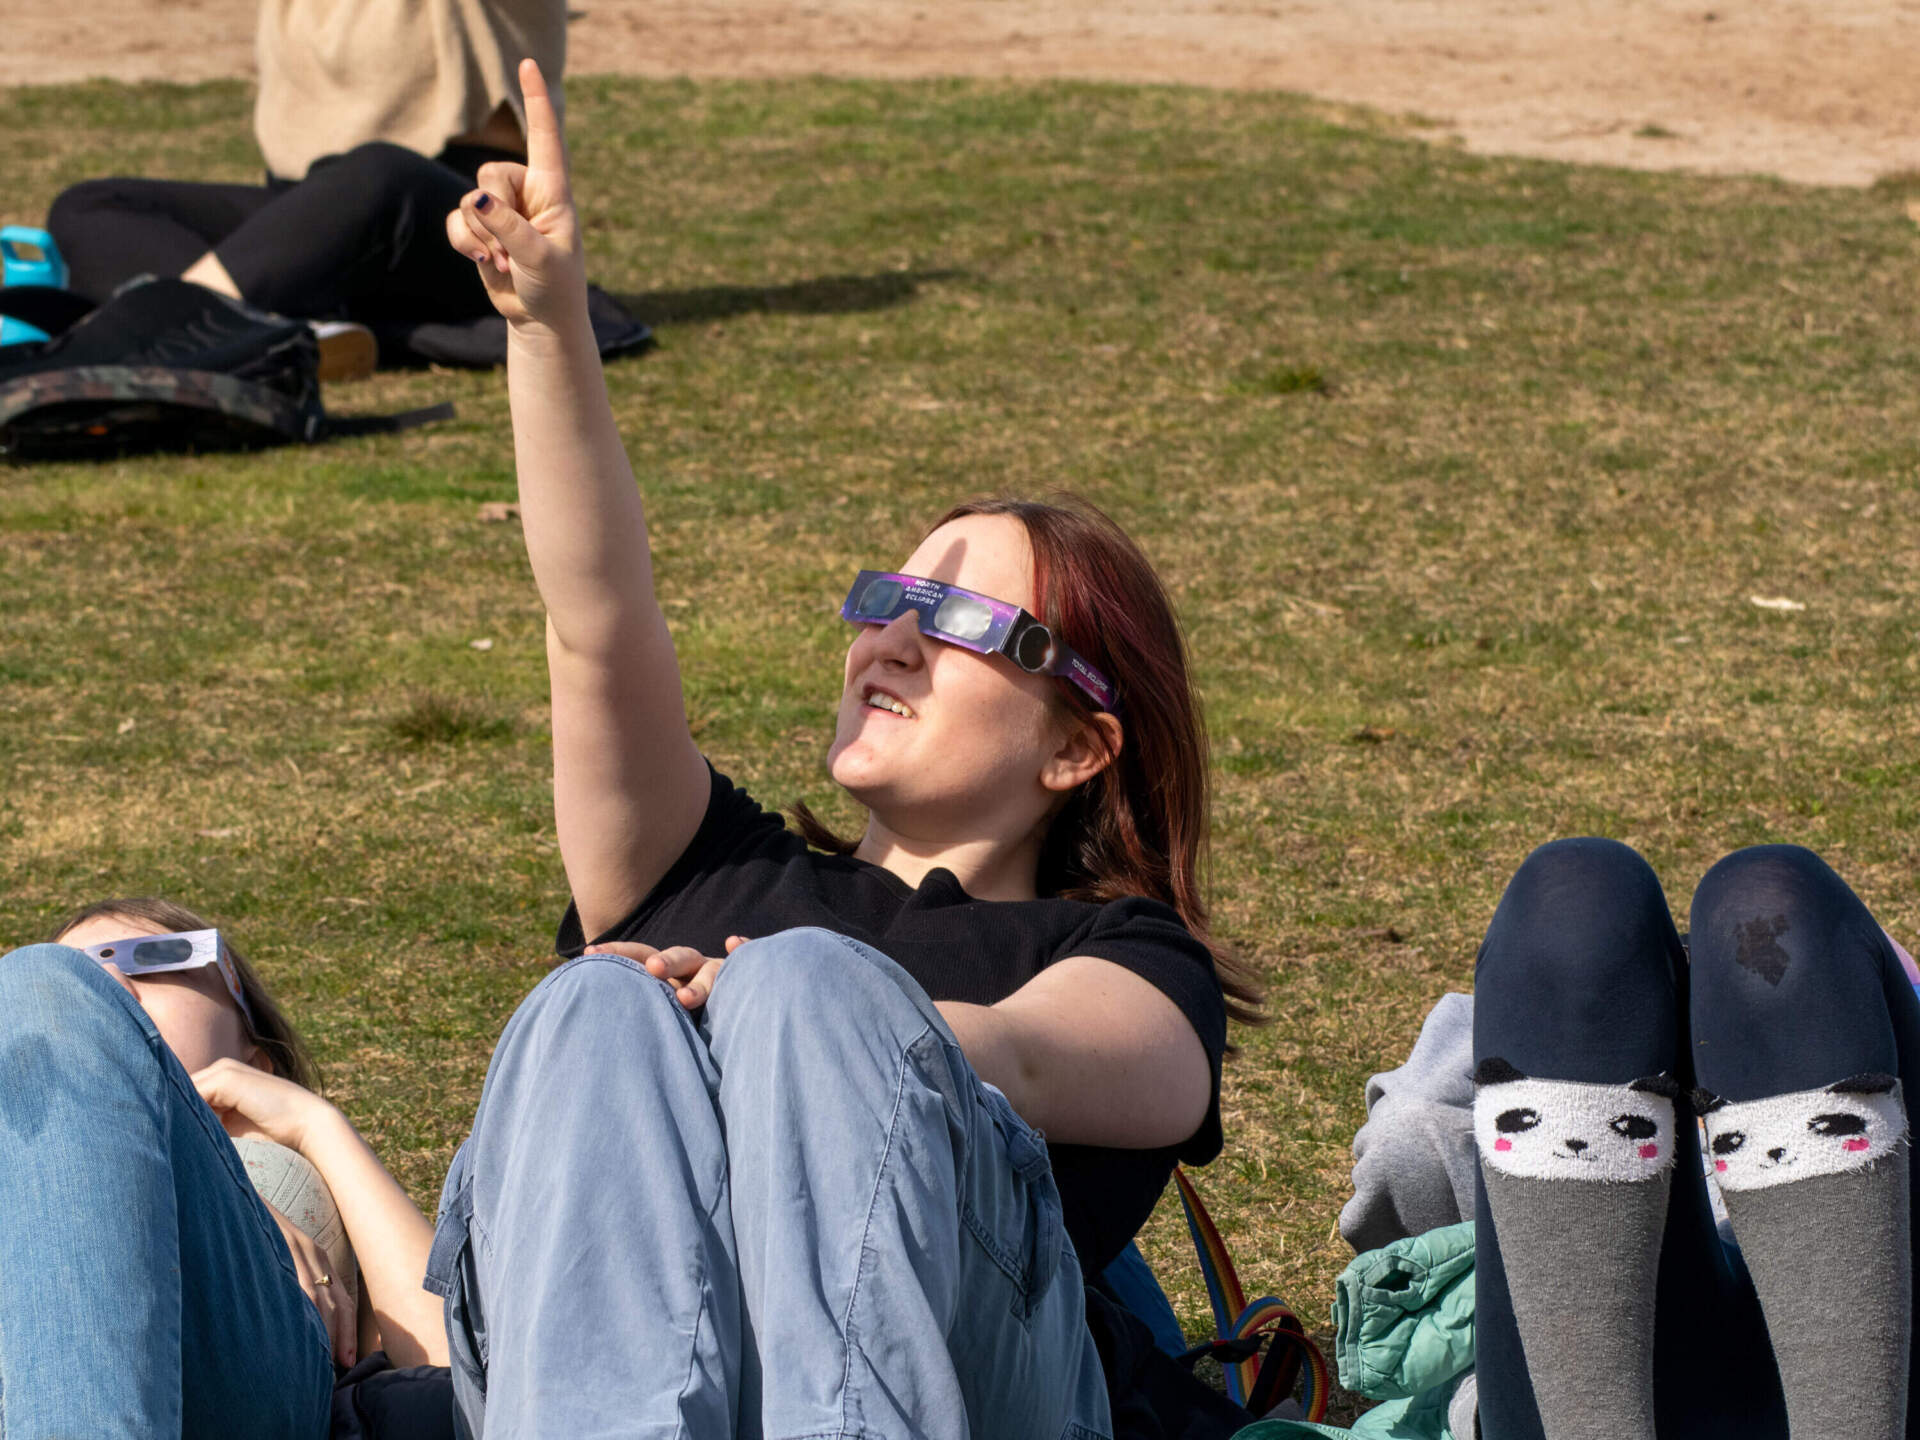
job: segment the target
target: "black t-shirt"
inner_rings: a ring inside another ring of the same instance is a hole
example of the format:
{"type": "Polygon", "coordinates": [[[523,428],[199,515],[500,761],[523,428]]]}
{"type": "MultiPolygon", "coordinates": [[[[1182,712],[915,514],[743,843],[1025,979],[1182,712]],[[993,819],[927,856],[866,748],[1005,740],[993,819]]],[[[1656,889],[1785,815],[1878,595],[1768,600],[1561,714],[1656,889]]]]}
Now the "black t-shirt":
{"type": "MultiPolygon", "coordinates": [[[[1066,1227],[1089,1279],[1109,1265],[1149,1215],[1176,1161],[1204,1165],[1222,1149],[1218,1084],[1226,1036],[1224,1000],[1210,955],[1169,906],[1140,897],[1099,904],[1051,897],[1027,901],[980,901],[967,895],[951,872],[937,867],[915,888],[873,863],[818,852],[716,771],[706,814],[687,850],[632,913],[595,939],[687,946],[719,956],[729,935],[765,936],[795,927],[826,927],[872,946],[899,963],[934,999],[989,1004],[1007,997],[1046,966],[1074,955],[1103,959],[1140,975],[1173,1000],[1193,1025],[1206,1050],[1212,1074],[1212,1098],[1202,1126],[1184,1143],[1152,1151],[1050,1144],[1050,1158],[1062,1199],[1066,1227]]],[[[577,955],[588,947],[575,907],[569,906],[556,939],[560,954],[577,955]]]]}

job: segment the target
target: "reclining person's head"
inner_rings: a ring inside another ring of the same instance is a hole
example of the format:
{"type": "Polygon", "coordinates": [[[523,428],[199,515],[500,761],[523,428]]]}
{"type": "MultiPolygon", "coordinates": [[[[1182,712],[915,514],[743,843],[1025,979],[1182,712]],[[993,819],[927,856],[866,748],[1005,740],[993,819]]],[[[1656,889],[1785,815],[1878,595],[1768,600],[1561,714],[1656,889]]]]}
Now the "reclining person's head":
{"type": "MultiPolygon", "coordinates": [[[[1114,520],[1070,496],[1063,504],[998,498],[954,506],[896,571],[862,570],[841,611],[860,628],[849,646],[829,771],[890,833],[907,840],[1025,838],[1033,858],[1038,892],[1099,901],[1142,895],[1170,904],[1198,937],[1208,938],[1200,881],[1209,831],[1208,758],[1203,724],[1174,607],[1151,563],[1114,520]]],[[[1223,951],[1216,951],[1233,1015],[1251,1019],[1258,991],[1223,951]]],[[[814,845],[848,854],[858,847],[795,806],[801,832],[814,845]]]]}
{"type": "MultiPolygon", "coordinates": [[[[232,1058],[317,1090],[316,1070],[295,1030],[246,959],[221,935],[218,941],[224,962],[150,973],[125,974],[108,954],[98,957],[139,1002],[189,1074],[223,1058],[232,1058]]],[[[211,924],[187,907],[156,897],[131,897],[100,902],[81,908],[58,924],[49,940],[83,950],[146,937],[214,930],[211,924]]]]}
{"type": "Polygon", "coordinates": [[[829,761],[832,776],[882,822],[911,833],[978,831],[1039,836],[1044,878],[1057,887],[1085,886],[1141,869],[1158,870],[1157,883],[1133,876],[1132,893],[1167,894],[1169,858],[1176,870],[1204,831],[1205,753],[1177,624],[1152,566],[1117,526],[1090,506],[987,500],[957,507],[940,520],[898,570],[862,570],[841,614],[860,627],[849,647],[842,700],[829,761]]]}

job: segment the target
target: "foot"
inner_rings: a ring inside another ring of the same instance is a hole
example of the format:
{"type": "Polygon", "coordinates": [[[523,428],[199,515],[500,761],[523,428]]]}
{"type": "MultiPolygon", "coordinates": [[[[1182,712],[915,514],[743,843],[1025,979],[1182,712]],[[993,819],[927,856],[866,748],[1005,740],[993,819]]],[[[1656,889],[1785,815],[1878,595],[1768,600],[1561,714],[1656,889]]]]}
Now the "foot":
{"type": "Polygon", "coordinates": [[[349,321],[311,321],[310,326],[320,347],[319,380],[328,382],[363,379],[372,374],[378,364],[378,349],[374,333],[366,326],[349,321]]]}

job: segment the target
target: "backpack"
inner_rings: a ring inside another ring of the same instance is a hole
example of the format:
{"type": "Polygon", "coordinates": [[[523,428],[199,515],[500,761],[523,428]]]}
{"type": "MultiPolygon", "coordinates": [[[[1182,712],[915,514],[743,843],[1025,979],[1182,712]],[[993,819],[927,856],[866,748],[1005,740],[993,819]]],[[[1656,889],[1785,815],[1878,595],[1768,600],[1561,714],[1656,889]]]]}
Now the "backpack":
{"type": "Polygon", "coordinates": [[[186,281],[143,277],[124,286],[97,309],[72,293],[38,286],[0,288],[0,314],[25,321],[50,334],[48,340],[14,343],[0,350],[0,456],[11,460],[105,458],[163,450],[217,451],[320,441],[338,435],[390,432],[453,416],[451,403],[385,416],[331,417],[321,402],[318,345],[307,322],[270,314],[186,281]]]}

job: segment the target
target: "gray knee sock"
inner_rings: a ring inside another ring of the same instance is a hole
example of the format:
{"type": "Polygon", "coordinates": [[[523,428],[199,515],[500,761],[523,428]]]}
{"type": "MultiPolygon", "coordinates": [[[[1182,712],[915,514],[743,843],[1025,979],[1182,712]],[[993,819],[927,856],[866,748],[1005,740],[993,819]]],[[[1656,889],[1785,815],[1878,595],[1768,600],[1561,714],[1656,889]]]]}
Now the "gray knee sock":
{"type": "Polygon", "coordinates": [[[1656,1280],[1672,1174],[1676,1085],[1662,1076],[1623,1086],[1529,1079],[1502,1061],[1486,1060],[1476,1072],[1475,1133],[1483,1179],[1528,1371],[1547,1440],[1654,1440],[1653,1341],[1656,1280]]]}
{"type": "Polygon", "coordinates": [[[1477,1405],[1477,1377],[1471,1370],[1462,1380],[1449,1402],[1447,1414],[1447,1435],[1450,1440],[1479,1440],[1477,1405]]]}
{"type": "Polygon", "coordinates": [[[1699,1094],[1718,1184],[1762,1305],[1785,1393],[1791,1440],[1895,1440],[1905,1432],[1912,1317],[1908,1129],[1899,1083],[1890,1076],[1862,1076],[1829,1087],[1736,1104],[1699,1094]]]}

